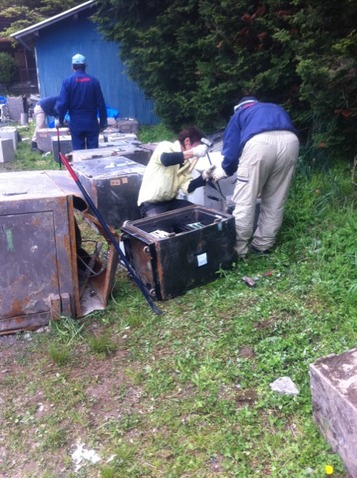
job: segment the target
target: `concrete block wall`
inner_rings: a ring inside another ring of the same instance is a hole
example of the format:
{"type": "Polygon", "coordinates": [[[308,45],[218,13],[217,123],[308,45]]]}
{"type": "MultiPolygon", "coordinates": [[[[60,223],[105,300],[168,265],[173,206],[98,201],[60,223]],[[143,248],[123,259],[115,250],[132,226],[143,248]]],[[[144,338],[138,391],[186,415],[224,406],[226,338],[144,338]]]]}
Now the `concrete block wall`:
{"type": "Polygon", "coordinates": [[[313,410],[313,417],[320,431],[329,443],[334,451],[340,455],[348,472],[352,478],[357,478],[357,348],[338,355],[333,354],[318,360],[309,367],[313,410]]]}
{"type": "Polygon", "coordinates": [[[15,152],[12,139],[0,139],[0,163],[2,163],[9,162],[14,160],[15,152]]]}

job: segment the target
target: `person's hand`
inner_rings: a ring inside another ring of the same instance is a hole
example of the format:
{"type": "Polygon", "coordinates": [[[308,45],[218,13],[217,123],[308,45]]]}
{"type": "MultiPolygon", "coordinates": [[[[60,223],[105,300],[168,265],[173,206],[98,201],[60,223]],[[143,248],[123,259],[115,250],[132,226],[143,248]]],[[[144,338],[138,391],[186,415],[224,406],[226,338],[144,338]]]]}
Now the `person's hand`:
{"type": "Polygon", "coordinates": [[[218,181],[222,179],[227,177],[227,175],[221,166],[220,166],[214,170],[213,173],[213,180],[217,182],[218,181]]]}
{"type": "Polygon", "coordinates": [[[63,127],[63,122],[61,122],[57,117],[55,120],[55,127],[58,128],[63,127]]]}
{"type": "Polygon", "coordinates": [[[100,132],[103,132],[108,126],[107,122],[106,124],[102,125],[100,125],[100,132]]]}
{"type": "Polygon", "coordinates": [[[201,144],[192,148],[192,151],[195,157],[200,158],[198,157],[203,157],[207,154],[208,148],[208,146],[203,144],[201,144]]]}
{"type": "Polygon", "coordinates": [[[207,181],[213,178],[213,172],[217,166],[213,165],[211,166],[202,172],[202,175],[201,175],[204,180],[207,181]]]}

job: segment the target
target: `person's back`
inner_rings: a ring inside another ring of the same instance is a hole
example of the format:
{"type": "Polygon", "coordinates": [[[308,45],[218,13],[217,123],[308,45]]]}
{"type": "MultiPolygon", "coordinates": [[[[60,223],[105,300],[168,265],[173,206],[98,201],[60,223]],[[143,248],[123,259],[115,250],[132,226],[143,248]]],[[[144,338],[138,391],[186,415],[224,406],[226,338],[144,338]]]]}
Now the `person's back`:
{"type": "Polygon", "coordinates": [[[256,101],[250,101],[245,104],[245,101],[238,104],[232,117],[224,133],[224,144],[222,152],[225,159],[222,165],[228,174],[232,174],[236,171],[238,164],[238,160],[246,143],[254,136],[261,133],[272,131],[289,131],[297,133],[288,114],[281,106],[273,103],[260,102],[256,101]]]}
{"type": "Polygon", "coordinates": [[[63,81],[58,105],[59,115],[59,124],[63,123],[65,115],[68,111],[70,118],[69,128],[71,132],[73,150],[98,147],[99,131],[107,126],[107,117],[106,108],[103,95],[99,81],[94,77],[86,73],[86,60],[84,56],[80,54],[75,54],[72,59],[72,67],[75,73],[63,81]],[[100,124],[98,124],[97,114],[99,114],[100,124]]]}
{"type": "Polygon", "coordinates": [[[101,102],[100,88],[98,80],[92,76],[87,74],[82,70],[77,70],[72,76],[65,80],[66,87],[70,89],[71,95],[69,106],[69,114],[71,118],[78,116],[85,115],[90,120],[97,119],[97,109],[101,102]]]}

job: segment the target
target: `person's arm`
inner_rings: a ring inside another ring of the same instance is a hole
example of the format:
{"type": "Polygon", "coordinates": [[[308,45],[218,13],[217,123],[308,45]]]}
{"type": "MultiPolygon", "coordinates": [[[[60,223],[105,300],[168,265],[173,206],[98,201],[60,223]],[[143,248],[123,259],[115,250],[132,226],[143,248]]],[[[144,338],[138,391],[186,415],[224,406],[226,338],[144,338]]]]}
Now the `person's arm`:
{"type": "Polygon", "coordinates": [[[185,161],[194,158],[202,157],[206,155],[208,149],[206,145],[201,144],[190,149],[179,152],[168,152],[170,153],[165,152],[161,154],[160,159],[161,163],[165,166],[170,166],[178,164],[183,165],[185,161]]]}
{"type": "Polygon", "coordinates": [[[222,154],[224,158],[222,162],[222,167],[225,172],[227,176],[231,176],[237,171],[239,159],[240,151],[240,142],[241,134],[239,124],[239,113],[232,116],[228,124],[224,134],[222,154]]]}
{"type": "Polygon", "coordinates": [[[107,127],[107,111],[101,87],[99,82],[97,82],[96,93],[96,99],[97,107],[99,115],[100,123],[100,128],[102,129],[106,127],[107,127]]]}
{"type": "Polygon", "coordinates": [[[160,160],[162,164],[166,167],[167,167],[179,164],[183,164],[185,160],[183,152],[165,152],[161,154],[160,160]]]}
{"type": "Polygon", "coordinates": [[[188,186],[187,191],[189,194],[196,190],[198,188],[206,185],[206,181],[207,180],[203,179],[202,175],[199,176],[191,181],[188,186]]]}
{"type": "Polygon", "coordinates": [[[62,124],[69,107],[69,100],[68,102],[69,94],[69,86],[67,82],[65,81],[64,80],[62,85],[61,90],[57,104],[58,115],[59,123],[62,124]]]}

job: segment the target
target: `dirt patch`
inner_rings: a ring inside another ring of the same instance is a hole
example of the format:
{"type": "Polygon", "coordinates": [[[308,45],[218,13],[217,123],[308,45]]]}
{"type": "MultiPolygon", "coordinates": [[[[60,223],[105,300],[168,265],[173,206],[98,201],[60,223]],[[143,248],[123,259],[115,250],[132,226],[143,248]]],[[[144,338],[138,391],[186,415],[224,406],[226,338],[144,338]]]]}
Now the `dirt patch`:
{"type": "Polygon", "coordinates": [[[74,360],[69,366],[61,367],[52,362],[45,344],[38,342],[32,334],[24,334],[0,337],[0,352],[1,356],[0,377],[1,384],[0,395],[0,478],[16,478],[41,477],[51,473],[58,478],[68,478],[76,469],[71,455],[81,442],[100,456],[100,463],[96,465],[83,461],[80,466],[86,468],[86,478],[98,476],[98,467],[110,459],[111,445],[106,443],[108,427],[118,427],[118,434],[124,434],[125,430],[121,431],[120,426],[123,416],[130,416],[135,413],[142,413],[142,391],[125,373],[127,366],[135,376],[134,365],[128,364],[127,351],[124,339],[119,335],[113,336],[117,350],[107,358],[89,352],[84,344],[73,344],[74,360]]]}

